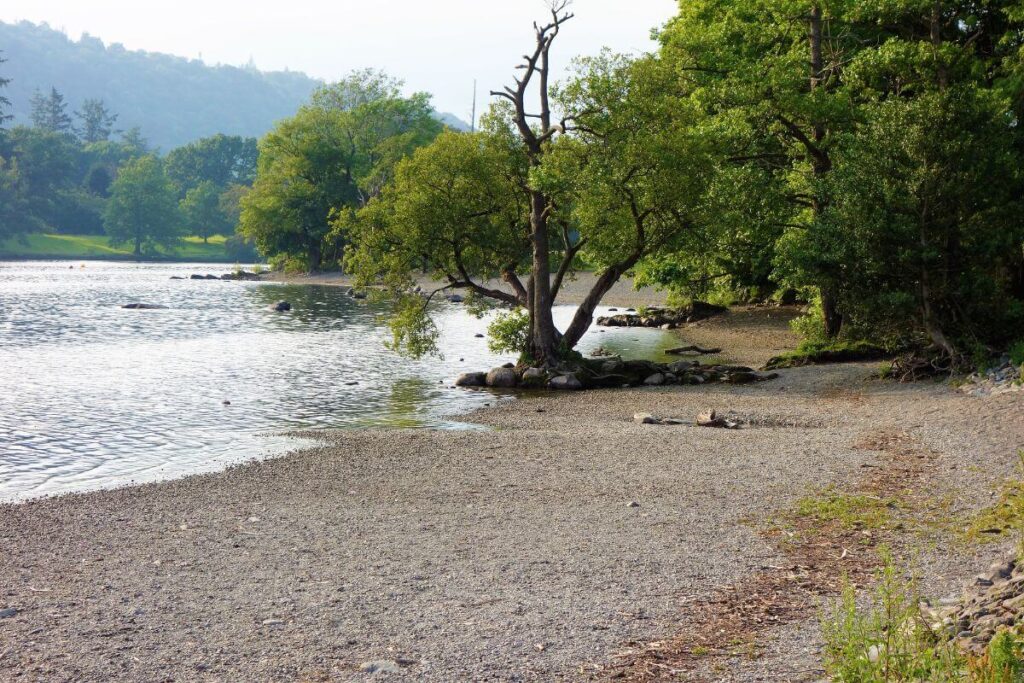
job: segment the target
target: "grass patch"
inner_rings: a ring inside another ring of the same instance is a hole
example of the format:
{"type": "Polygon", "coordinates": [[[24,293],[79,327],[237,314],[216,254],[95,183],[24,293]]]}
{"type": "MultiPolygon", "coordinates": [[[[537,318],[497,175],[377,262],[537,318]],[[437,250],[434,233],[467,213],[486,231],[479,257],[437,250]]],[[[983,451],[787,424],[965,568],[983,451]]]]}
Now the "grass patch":
{"type": "Polygon", "coordinates": [[[878,529],[886,527],[890,522],[892,510],[899,508],[897,501],[864,494],[854,494],[842,492],[830,485],[817,494],[805,497],[797,501],[793,515],[820,524],[834,524],[845,530],[866,529],[878,529]]]}
{"type": "Polygon", "coordinates": [[[824,666],[830,680],[851,683],[929,682],[1018,683],[1024,679],[1024,637],[1019,630],[1003,630],[994,637],[982,657],[972,657],[961,651],[951,639],[934,633],[924,621],[919,608],[921,597],[916,582],[897,569],[887,554],[870,603],[866,608],[858,605],[855,589],[847,582],[838,605],[823,618],[824,666]]]}
{"type": "MultiPolygon", "coordinates": [[[[96,259],[135,260],[130,245],[112,246],[105,235],[73,235],[32,233],[22,237],[0,241],[0,257],[26,259],[96,259]]],[[[143,256],[141,260],[174,260],[216,262],[232,262],[225,250],[226,236],[212,236],[206,244],[200,237],[186,237],[176,250],[162,250],[155,256],[143,256]]]]}
{"type": "Polygon", "coordinates": [[[970,522],[965,533],[969,541],[984,541],[999,540],[1009,533],[1020,534],[1024,533],[1024,450],[1019,450],[1018,455],[1019,479],[1012,479],[1005,482],[996,503],[976,514],[970,522]]]}
{"type": "Polygon", "coordinates": [[[810,365],[830,363],[857,362],[881,359],[892,354],[888,350],[880,346],[864,341],[849,342],[845,341],[824,343],[813,341],[804,341],[796,350],[771,358],[765,366],[766,370],[789,368],[810,365]]]}

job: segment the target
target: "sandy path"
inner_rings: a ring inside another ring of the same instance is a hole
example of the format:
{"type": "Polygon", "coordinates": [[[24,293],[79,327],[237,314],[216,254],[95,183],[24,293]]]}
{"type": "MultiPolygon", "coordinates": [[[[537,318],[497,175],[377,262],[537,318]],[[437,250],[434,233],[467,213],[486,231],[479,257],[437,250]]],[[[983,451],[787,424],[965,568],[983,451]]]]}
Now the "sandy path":
{"type": "MultiPolygon", "coordinates": [[[[359,665],[372,661],[400,662],[399,680],[576,681],[630,641],[653,639],[701,625],[677,623],[680,604],[779,559],[756,530],[796,498],[831,481],[850,481],[877,455],[853,446],[881,430],[903,429],[942,453],[935,491],[954,495],[954,509],[976,506],[1013,464],[1013,447],[1024,443],[1022,394],[975,400],[933,383],[901,387],[868,379],[870,364],[787,370],[779,381],[748,387],[679,387],[538,397],[483,411],[472,418],[495,429],[483,432],[377,431],[326,434],[324,444],[292,456],[172,482],[0,507],[0,609],[17,608],[16,616],[0,619],[0,681],[108,681],[365,680],[359,665]],[[643,426],[631,422],[636,410],[688,418],[709,406],[781,426],[729,431],[643,426]]],[[[761,660],[731,662],[716,680],[782,680],[815,674],[815,627],[792,628],[761,660]]],[[[978,570],[996,549],[948,549],[923,557],[939,590],[950,589],[978,570]]],[[[742,313],[721,323],[727,334],[789,334],[764,313],[742,313]]]]}

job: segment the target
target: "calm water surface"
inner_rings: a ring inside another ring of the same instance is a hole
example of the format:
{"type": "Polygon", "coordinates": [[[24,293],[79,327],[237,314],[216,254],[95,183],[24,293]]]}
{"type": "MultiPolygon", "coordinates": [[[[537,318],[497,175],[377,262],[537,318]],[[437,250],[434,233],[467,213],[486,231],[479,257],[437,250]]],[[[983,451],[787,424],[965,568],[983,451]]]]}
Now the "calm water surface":
{"type": "MultiPolygon", "coordinates": [[[[446,388],[461,371],[491,368],[512,359],[488,353],[485,340],[473,337],[488,324],[465,313],[461,306],[445,304],[437,308],[445,359],[406,360],[384,349],[383,307],[347,298],[341,288],[260,283],[174,280],[170,277],[224,271],[224,265],[37,262],[0,262],[0,501],[154,480],[221,468],[233,462],[280,453],[290,442],[272,433],[299,428],[356,428],[374,426],[472,428],[458,421],[458,414],[496,399],[495,394],[446,388]],[[291,313],[272,313],[267,306],[283,298],[294,305],[291,313]],[[136,301],[168,307],[160,310],[124,310],[121,306],[136,301]]],[[[629,357],[654,357],[677,341],[671,334],[652,330],[593,330],[580,345],[583,352],[601,346],[629,357]]],[[[558,308],[556,320],[565,326],[574,309],[558,308]]]]}

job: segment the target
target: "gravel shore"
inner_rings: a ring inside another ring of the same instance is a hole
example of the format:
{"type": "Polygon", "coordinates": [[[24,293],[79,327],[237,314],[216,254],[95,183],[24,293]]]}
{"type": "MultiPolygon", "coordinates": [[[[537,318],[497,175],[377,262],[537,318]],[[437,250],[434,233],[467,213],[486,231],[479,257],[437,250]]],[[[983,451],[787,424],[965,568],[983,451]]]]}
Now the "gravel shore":
{"type": "MultiPolygon", "coordinates": [[[[0,506],[0,616],[0,653],[0,681],[355,681],[371,679],[442,681],[580,681],[631,641],[647,641],[701,625],[678,623],[679,606],[781,558],[758,531],[798,497],[832,482],[851,481],[879,455],[854,446],[885,430],[902,430],[941,454],[934,481],[936,496],[950,496],[953,513],[988,503],[998,480],[1012,472],[1015,448],[1024,444],[1024,394],[1010,394],[982,399],[963,395],[942,384],[896,385],[871,379],[871,364],[787,369],[777,381],[744,387],[676,387],[539,396],[486,409],[467,418],[487,429],[476,431],[389,430],[316,433],[317,446],[280,458],[170,482],[0,506]],[[753,426],[736,431],[634,424],[634,412],[691,419],[705,408],[734,412],[753,426]]],[[[687,331],[686,339],[718,344],[755,363],[792,340],[780,312],[749,309],[687,331]]],[[[759,661],[735,661],[705,680],[798,680],[819,678],[815,626],[790,627],[759,661]]],[[[924,551],[920,560],[936,591],[956,590],[999,549],[949,546],[924,551]]]]}

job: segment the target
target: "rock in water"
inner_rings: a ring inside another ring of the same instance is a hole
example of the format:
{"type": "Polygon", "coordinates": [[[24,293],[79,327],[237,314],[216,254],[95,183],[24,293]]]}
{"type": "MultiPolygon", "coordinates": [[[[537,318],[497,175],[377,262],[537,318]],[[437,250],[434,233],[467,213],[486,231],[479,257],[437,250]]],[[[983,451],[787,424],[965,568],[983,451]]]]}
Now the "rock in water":
{"type": "Polygon", "coordinates": [[[278,312],[285,312],[290,311],[292,307],[290,303],[286,301],[280,301],[268,307],[273,311],[278,312]]]}
{"type": "Polygon", "coordinates": [[[152,304],[140,303],[129,303],[131,304],[126,304],[121,307],[122,309],[143,310],[153,310],[166,309],[166,306],[152,304]]]}
{"type": "Polygon", "coordinates": [[[486,386],[494,388],[513,388],[517,386],[518,382],[517,376],[513,368],[502,367],[493,369],[486,375],[486,386]]]}
{"type": "Polygon", "coordinates": [[[557,390],[577,391],[583,389],[582,382],[573,375],[560,375],[551,379],[548,384],[549,388],[557,390]]]}
{"type": "Polygon", "coordinates": [[[479,372],[469,372],[467,373],[463,373],[456,379],[455,386],[460,387],[481,387],[486,385],[487,373],[479,372]]]}
{"type": "Polygon", "coordinates": [[[462,303],[465,298],[458,294],[451,294],[446,297],[446,300],[452,303],[462,303]]]}

